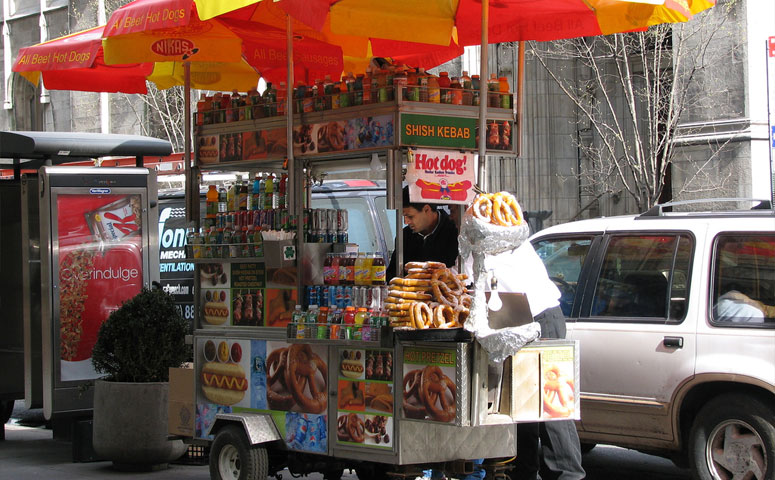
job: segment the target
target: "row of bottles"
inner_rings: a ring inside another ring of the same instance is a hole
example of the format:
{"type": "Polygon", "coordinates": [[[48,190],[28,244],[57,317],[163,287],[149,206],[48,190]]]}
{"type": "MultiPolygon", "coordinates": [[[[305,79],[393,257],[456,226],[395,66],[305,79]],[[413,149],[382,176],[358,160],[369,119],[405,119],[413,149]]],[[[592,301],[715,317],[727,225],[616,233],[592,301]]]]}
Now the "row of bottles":
{"type": "Polygon", "coordinates": [[[312,304],[305,312],[300,305],[296,305],[288,331],[288,337],[299,339],[321,339],[375,341],[379,341],[380,327],[388,324],[387,312],[383,310],[349,306],[344,308],[319,306],[312,304]]]}
{"type": "Polygon", "coordinates": [[[359,252],[346,254],[328,253],[323,265],[324,283],[328,285],[357,285],[361,286],[370,285],[378,286],[386,284],[386,264],[383,256],[378,253],[371,253],[359,252]]]}
{"type": "MultiPolygon", "coordinates": [[[[478,75],[469,76],[465,70],[460,77],[450,77],[448,72],[440,72],[438,77],[420,68],[412,68],[405,66],[389,65],[383,69],[369,70],[364,74],[353,75],[350,71],[338,81],[333,81],[328,74],[323,80],[315,80],[313,85],[297,84],[290,93],[284,81],[277,88],[270,82],[262,95],[255,90],[242,95],[235,91],[231,94],[217,93],[210,97],[203,94],[197,104],[196,120],[198,125],[207,125],[285,115],[287,95],[291,94],[294,113],[334,110],[347,107],[388,102],[395,100],[396,92],[406,101],[424,102],[463,105],[480,105],[480,80],[478,75]]],[[[488,96],[487,101],[489,107],[511,109],[513,104],[507,77],[498,77],[493,73],[487,81],[488,96]]]]}
{"type": "Polygon", "coordinates": [[[251,185],[240,177],[232,184],[228,188],[223,186],[218,188],[214,185],[210,185],[206,194],[206,218],[214,219],[217,214],[232,211],[271,209],[286,209],[288,202],[288,175],[284,172],[278,179],[273,173],[266,173],[260,174],[256,173],[255,178],[251,185]]]}
{"type": "Polygon", "coordinates": [[[263,257],[263,240],[261,229],[251,225],[242,227],[236,226],[203,228],[198,231],[192,227],[188,228],[186,242],[186,250],[187,258],[240,258],[263,257]]]}

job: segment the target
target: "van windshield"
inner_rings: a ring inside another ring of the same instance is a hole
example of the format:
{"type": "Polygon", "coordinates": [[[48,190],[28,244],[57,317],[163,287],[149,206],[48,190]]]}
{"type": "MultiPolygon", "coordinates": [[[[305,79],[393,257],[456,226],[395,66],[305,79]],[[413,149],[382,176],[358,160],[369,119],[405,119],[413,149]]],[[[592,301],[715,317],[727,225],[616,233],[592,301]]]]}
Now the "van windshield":
{"type": "Polygon", "coordinates": [[[348,212],[348,242],[358,244],[360,252],[380,252],[381,250],[377,235],[366,198],[352,197],[332,197],[331,196],[312,198],[312,208],[339,209],[346,209],[348,212]]]}

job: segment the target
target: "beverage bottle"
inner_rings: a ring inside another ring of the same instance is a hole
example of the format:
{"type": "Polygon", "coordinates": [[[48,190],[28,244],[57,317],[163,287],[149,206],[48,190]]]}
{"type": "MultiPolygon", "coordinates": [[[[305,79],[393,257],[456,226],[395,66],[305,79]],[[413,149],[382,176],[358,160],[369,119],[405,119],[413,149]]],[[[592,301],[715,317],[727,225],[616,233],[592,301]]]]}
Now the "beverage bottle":
{"type": "Polygon", "coordinates": [[[353,285],[363,285],[364,279],[364,252],[359,252],[355,259],[354,271],[355,270],[353,285]]]}
{"type": "Polygon", "coordinates": [[[406,90],[408,83],[408,77],[406,72],[403,68],[395,74],[393,83],[394,87],[394,98],[406,99],[406,90]]]}
{"type": "Polygon", "coordinates": [[[281,80],[279,87],[276,91],[276,103],[277,103],[276,107],[278,115],[284,115],[286,108],[287,86],[285,82],[281,80]]]}
{"type": "Polygon", "coordinates": [[[231,121],[233,122],[239,120],[240,105],[241,97],[238,90],[234,89],[230,97],[230,101],[231,121]]]}
{"type": "Polygon", "coordinates": [[[250,229],[245,225],[242,229],[242,235],[243,241],[240,252],[242,258],[247,258],[252,257],[253,253],[253,248],[252,241],[253,243],[254,233],[251,227],[250,229]]]}
{"type": "Polygon", "coordinates": [[[340,90],[339,95],[339,106],[342,108],[346,108],[350,106],[350,91],[352,87],[350,78],[348,76],[344,81],[340,82],[339,87],[340,90]]]}
{"type": "Polygon", "coordinates": [[[329,110],[333,108],[333,101],[332,97],[334,92],[334,84],[329,74],[326,74],[324,78],[323,85],[324,105],[325,105],[324,109],[329,110]]]}
{"type": "Polygon", "coordinates": [[[247,210],[247,200],[245,186],[243,183],[242,177],[241,176],[237,178],[236,187],[235,194],[236,192],[236,198],[235,202],[236,210],[247,210]]]}
{"type": "Polygon", "coordinates": [[[440,103],[451,104],[451,94],[450,90],[451,86],[451,81],[448,72],[439,72],[438,83],[440,90],[440,103]]]}
{"type": "Polygon", "coordinates": [[[230,246],[232,242],[233,230],[229,227],[225,227],[222,229],[221,240],[222,238],[221,251],[221,258],[230,258],[230,246]]]}
{"type": "Polygon", "coordinates": [[[309,324],[316,323],[319,315],[319,308],[317,304],[310,304],[308,307],[305,323],[309,324]]]}
{"type": "Polygon", "coordinates": [[[489,78],[487,82],[488,98],[488,107],[496,107],[496,108],[500,106],[500,96],[498,92],[500,88],[498,80],[495,73],[491,73],[489,78]]]}
{"type": "Polygon", "coordinates": [[[253,240],[253,257],[263,257],[263,237],[261,231],[261,227],[257,226],[254,230],[253,235],[254,235],[253,240]]]}
{"type": "Polygon", "coordinates": [[[261,107],[261,96],[257,90],[258,89],[253,88],[248,92],[247,97],[248,97],[247,102],[248,106],[247,107],[251,112],[251,118],[254,119],[263,118],[263,110],[261,107]]]}
{"type": "Polygon", "coordinates": [[[373,79],[371,71],[367,69],[367,73],[362,79],[362,104],[366,105],[372,103],[373,99],[372,93],[373,85],[373,79]]]}
{"type": "Polygon", "coordinates": [[[206,101],[206,94],[201,92],[199,101],[197,102],[196,119],[196,125],[205,125],[204,117],[205,119],[206,101]]]}
{"type": "Polygon", "coordinates": [[[288,175],[287,173],[283,173],[280,180],[278,187],[278,197],[277,208],[282,209],[287,209],[287,187],[288,175]]]}
{"type": "Polygon", "coordinates": [[[367,286],[371,284],[371,276],[372,272],[373,258],[372,254],[363,253],[362,274],[361,273],[362,280],[361,285],[367,286]]]}
{"type": "Polygon", "coordinates": [[[463,90],[462,95],[462,99],[463,105],[472,105],[472,98],[473,96],[472,91],[473,87],[472,80],[467,71],[463,71],[460,81],[463,90]]]}
{"type": "Polygon", "coordinates": [[[417,73],[414,69],[410,69],[407,75],[407,86],[404,98],[408,101],[419,101],[419,89],[417,81],[417,73]]]}
{"type": "Polygon", "coordinates": [[[344,339],[352,339],[352,328],[355,322],[355,308],[352,306],[347,306],[345,309],[342,320],[342,323],[344,327],[344,339]]]}
{"type": "Polygon", "coordinates": [[[363,105],[363,88],[364,74],[358,74],[355,79],[353,86],[353,105],[363,105]]]}
{"type": "Polygon", "coordinates": [[[345,82],[334,82],[332,88],[332,94],[330,95],[331,105],[331,109],[339,109],[341,105],[341,84],[345,82]]]}
{"type": "Polygon", "coordinates": [[[354,320],[355,325],[363,325],[368,323],[369,313],[367,307],[359,307],[356,312],[354,320]]]}
{"type": "Polygon", "coordinates": [[[236,184],[232,184],[228,187],[227,194],[227,211],[232,212],[236,210],[235,206],[236,188],[236,184]]]}
{"type": "Polygon", "coordinates": [[[338,280],[338,285],[345,285],[347,281],[347,263],[348,259],[346,254],[338,254],[339,275],[338,280]]]}
{"type": "Polygon", "coordinates": [[[479,75],[472,75],[472,105],[476,106],[480,105],[480,79],[479,75]]]}
{"type": "Polygon", "coordinates": [[[264,209],[270,210],[274,208],[274,175],[270,173],[265,182],[265,188],[264,209]]]}
{"type": "Polygon", "coordinates": [[[227,206],[227,193],[226,189],[221,185],[218,189],[218,213],[225,213],[228,211],[227,206]]]}
{"type": "MultiPolygon", "coordinates": [[[[243,238],[242,231],[241,227],[235,227],[232,232],[231,236],[231,240],[229,246],[229,258],[240,258],[242,253],[242,248],[243,238]]],[[[224,232],[224,238],[226,235],[224,232]]]]}
{"type": "Polygon", "coordinates": [[[394,100],[395,96],[394,95],[394,89],[395,69],[392,65],[385,71],[385,88],[387,92],[387,100],[390,101],[394,100]]]}
{"type": "Polygon", "coordinates": [[[429,75],[425,72],[424,68],[420,67],[418,71],[417,78],[419,89],[419,101],[424,102],[428,102],[428,81],[429,75]]]}
{"type": "Polygon", "coordinates": [[[261,208],[262,204],[259,203],[260,193],[260,177],[258,173],[256,173],[254,179],[252,183],[250,195],[251,199],[251,210],[257,210],[261,208]]]}
{"type": "Polygon", "coordinates": [[[384,285],[386,280],[386,266],[384,258],[380,253],[375,253],[372,260],[371,277],[371,285],[384,285]]]}
{"type": "Polygon", "coordinates": [[[378,102],[381,103],[387,102],[389,99],[389,93],[388,89],[392,86],[392,75],[390,75],[391,83],[388,83],[388,74],[383,70],[378,70],[375,76],[374,84],[376,91],[376,97],[378,102]]]}
{"type": "Polygon", "coordinates": [[[218,198],[219,196],[215,185],[209,185],[208,190],[206,194],[206,223],[210,226],[215,224],[215,220],[218,212],[218,198]]]}
{"type": "Polygon", "coordinates": [[[356,258],[354,254],[349,254],[346,259],[345,267],[346,275],[346,279],[344,283],[346,285],[353,285],[355,280],[355,262],[356,258]]]}
{"type": "Polygon", "coordinates": [[[511,98],[509,90],[509,86],[507,77],[503,76],[498,79],[499,83],[500,101],[499,108],[510,109],[511,107],[511,98]]]}
{"type": "Polygon", "coordinates": [[[265,116],[268,117],[277,116],[277,107],[276,103],[277,97],[276,90],[271,82],[267,82],[267,86],[264,92],[262,99],[264,106],[265,116]]]}
{"type": "Polygon", "coordinates": [[[451,81],[450,99],[452,104],[457,105],[463,105],[463,94],[462,85],[457,77],[453,77],[451,81]]]}
{"type": "Polygon", "coordinates": [[[224,122],[232,122],[233,120],[231,102],[231,95],[227,93],[221,95],[221,109],[223,113],[223,118],[224,122]]]}
{"type": "Polygon", "coordinates": [[[261,210],[265,209],[265,202],[266,202],[265,198],[266,184],[267,174],[264,172],[259,180],[258,195],[258,200],[257,209],[261,210]]]}
{"type": "Polygon", "coordinates": [[[338,272],[334,272],[334,260],[333,262],[334,254],[332,253],[327,253],[323,264],[323,268],[324,284],[329,285],[334,285],[335,274],[338,274],[338,272]]]}
{"type": "Polygon", "coordinates": [[[186,258],[190,259],[195,257],[194,256],[193,250],[194,246],[194,238],[195,230],[193,226],[188,226],[186,232],[186,244],[185,246],[186,258]]]}
{"type": "Polygon", "coordinates": [[[427,79],[428,98],[428,102],[433,103],[440,103],[440,93],[441,93],[439,85],[438,78],[434,76],[429,76],[427,79]]]}

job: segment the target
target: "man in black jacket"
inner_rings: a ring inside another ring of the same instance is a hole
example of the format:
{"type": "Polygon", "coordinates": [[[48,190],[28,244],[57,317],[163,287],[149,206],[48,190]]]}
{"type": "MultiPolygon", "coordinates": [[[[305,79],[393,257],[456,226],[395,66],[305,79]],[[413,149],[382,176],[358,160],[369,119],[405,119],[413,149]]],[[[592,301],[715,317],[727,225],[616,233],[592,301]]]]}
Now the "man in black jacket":
{"type": "MultiPolygon", "coordinates": [[[[458,254],[458,228],[450,217],[444,210],[437,209],[435,204],[421,203],[410,203],[408,186],[403,188],[403,214],[405,226],[403,230],[404,247],[403,262],[418,261],[437,261],[445,263],[449,267],[453,266],[457,260],[458,254]]],[[[395,250],[386,273],[388,279],[403,275],[403,272],[397,271],[395,250]]]]}

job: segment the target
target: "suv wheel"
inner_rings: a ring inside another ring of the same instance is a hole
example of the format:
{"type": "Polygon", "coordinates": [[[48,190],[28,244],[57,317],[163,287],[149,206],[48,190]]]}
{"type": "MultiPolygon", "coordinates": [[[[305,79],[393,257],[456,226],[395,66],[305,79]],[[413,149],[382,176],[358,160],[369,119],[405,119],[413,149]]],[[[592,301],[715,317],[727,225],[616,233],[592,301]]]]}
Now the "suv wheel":
{"type": "Polygon", "coordinates": [[[761,480],[775,478],[775,413],[761,401],[751,396],[735,394],[725,394],[711,401],[700,410],[694,422],[690,436],[689,452],[691,465],[695,478],[702,480],[722,480],[734,478],[743,478],[761,480]]]}

